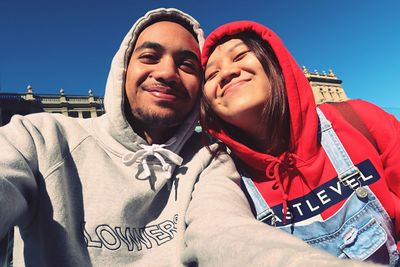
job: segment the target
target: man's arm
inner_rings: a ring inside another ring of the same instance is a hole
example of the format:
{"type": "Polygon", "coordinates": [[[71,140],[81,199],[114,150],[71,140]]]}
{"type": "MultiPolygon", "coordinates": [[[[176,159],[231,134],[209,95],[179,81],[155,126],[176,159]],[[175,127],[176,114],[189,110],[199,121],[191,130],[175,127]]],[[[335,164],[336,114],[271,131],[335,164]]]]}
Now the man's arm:
{"type": "Polygon", "coordinates": [[[40,138],[35,129],[26,118],[19,116],[15,116],[9,124],[0,128],[0,147],[1,151],[0,156],[0,239],[3,239],[10,229],[15,225],[22,226],[29,224],[30,219],[33,215],[37,191],[37,184],[35,176],[38,172],[37,148],[35,143],[35,139],[40,138]]]}
{"type": "Polygon", "coordinates": [[[368,266],[368,264],[354,261],[341,260],[317,249],[313,248],[304,242],[276,228],[267,225],[256,220],[251,211],[247,200],[239,185],[240,177],[236,171],[232,161],[224,155],[213,161],[207,169],[202,173],[193,193],[186,217],[187,229],[185,235],[187,246],[183,256],[184,264],[198,263],[199,266],[368,266]]]}

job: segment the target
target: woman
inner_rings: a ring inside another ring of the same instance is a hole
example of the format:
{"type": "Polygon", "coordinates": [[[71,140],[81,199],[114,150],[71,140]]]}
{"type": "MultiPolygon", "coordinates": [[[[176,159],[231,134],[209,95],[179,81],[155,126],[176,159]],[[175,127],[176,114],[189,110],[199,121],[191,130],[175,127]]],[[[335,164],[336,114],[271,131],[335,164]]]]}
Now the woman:
{"type": "Polygon", "coordinates": [[[397,119],[372,104],[358,100],[347,101],[352,111],[369,133],[364,133],[347,120],[333,104],[324,104],[316,107],[311,87],[302,71],[279,39],[271,30],[255,22],[239,21],[221,26],[208,36],[203,49],[202,63],[205,70],[204,94],[201,106],[201,121],[203,129],[226,144],[232,152],[242,175],[243,188],[252,204],[255,217],[268,224],[273,225],[302,239],[313,246],[323,249],[339,257],[373,261],[394,266],[398,263],[399,255],[397,247],[400,228],[400,125],[397,119]],[[376,147],[368,140],[369,135],[373,137],[376,147]]]}

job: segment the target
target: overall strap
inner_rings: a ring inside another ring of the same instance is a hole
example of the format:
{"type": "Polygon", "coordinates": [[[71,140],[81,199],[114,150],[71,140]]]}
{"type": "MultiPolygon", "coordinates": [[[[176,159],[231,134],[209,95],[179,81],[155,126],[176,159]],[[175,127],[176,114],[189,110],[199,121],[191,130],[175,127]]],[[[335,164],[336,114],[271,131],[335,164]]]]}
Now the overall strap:
{"type": "Polygon", "coordinates": [[[249,201],[251,201],[254,205],[255,210],[256,214],[256,219],[265,223],[269,223],[271,225],[275,225],[275,215],[272,210],[264,199],[252,180],[252,179],[247,176],[240,162],[234,156],[233,158],[237,168],[241,176],[243,183],[250,198],[249,201]]]}
{"type": "Polygon", "coordinates": [[[356,190],[357,196],[364,197],[365,193],[358,179],[363,175],[357,167],[353,163],[338,137],[332,127],[331,123],[327,119],[321,110],[317,106],[317,112],[319,119],[320,128],[321,134],[321,143],[328,157],[336,171],[337,172],[339,181],[344,185],[349,187],[354,190],[356,190]]]}
{"type": "Polygon", "coordinates": [[[252,201],[254,205],[257,220],[267,223],[270,221],[269,225],[275,225],[275,215],[273,211],[269,206],[259,191],[256,187],[252,179],[242,174],[242,180],[252,201]]]}

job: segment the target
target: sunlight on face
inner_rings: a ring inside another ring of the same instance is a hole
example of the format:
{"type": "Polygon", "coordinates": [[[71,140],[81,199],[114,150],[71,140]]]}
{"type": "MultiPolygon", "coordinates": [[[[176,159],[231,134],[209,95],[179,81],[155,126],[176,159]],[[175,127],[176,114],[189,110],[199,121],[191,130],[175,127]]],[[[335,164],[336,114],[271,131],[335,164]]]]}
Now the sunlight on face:
{"type": "Polygon", "coordinates": [[[262,65],[255,55],[242,40],[234,38],[216,47],[210,56],[205,71],[205,76],[204,95],[209,101],[212,108],[220,118],[228,122],[233,125],[246,131],[253,128],[259,124],[262,111],[266,101],[270,95],[271,87],[270,82],[264,70],[262,65]]]}
{"type": "Polygon", "coordinates": [[[194,106],[197,99],[199,89],[201,82],[201,73],[199,60],[200,54],[199,46],[197,42],[190,32],[180,25],[174,22],[162,21],[151,25],[141,32],[138,38],[127,69],[126,86],[126,92],[132,113],[135,119],[151,126],[173,127],[181,123],[194,106]]]}

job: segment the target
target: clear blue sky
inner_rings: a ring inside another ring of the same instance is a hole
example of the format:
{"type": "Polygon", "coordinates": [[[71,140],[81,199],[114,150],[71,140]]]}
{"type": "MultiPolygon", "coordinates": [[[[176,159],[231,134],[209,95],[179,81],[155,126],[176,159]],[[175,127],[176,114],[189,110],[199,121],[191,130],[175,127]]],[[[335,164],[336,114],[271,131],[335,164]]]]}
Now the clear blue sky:
{"type": "Polygon", "coordinates": [[[268,26],[276,32],[285,43],[300,65],[305,65],[310,70],[327,71],[332,68],[335,74],[343,81],[343,86],[349,98],[360,98],[368,100],[394,113],[400,118],[400,18],[400,1],[345,0],[329,1],[317,0],[295,1],[247,0],[243,1],[219,0],[186,1],[182,0],[68,0],[0,0],[0,92],[25,92],[26,85],[32,85],[36,93],[58,93],[60,88],[64,88],[66,94],[86,94],[90,87],[96,95],[103,95],[107,76],[111,60],[125,34],[137,18],[150,9],[158,7],[176,7],[191,14],[201,23],[206,34],[221,24],[229,21],[247,19],[256,21],[268,26]]]}

